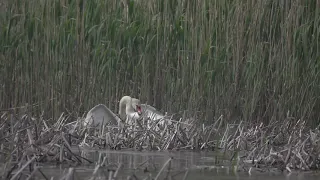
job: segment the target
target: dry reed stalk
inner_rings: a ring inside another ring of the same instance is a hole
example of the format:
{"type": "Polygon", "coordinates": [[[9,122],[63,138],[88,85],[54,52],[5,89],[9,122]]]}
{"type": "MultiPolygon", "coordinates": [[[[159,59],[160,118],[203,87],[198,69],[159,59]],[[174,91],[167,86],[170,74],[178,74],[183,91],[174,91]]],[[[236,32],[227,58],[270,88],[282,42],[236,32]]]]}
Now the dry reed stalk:
{"type": "Polygon", "coordinates": [[[185,180],[187,178],[189,171],[190,170],[187,170],[184,175],[183,180],[185,180]]]}
{"type": "Polygon", "coordinates": [[[122,163],[120,163],[117,168],[113,176],[113,179],[116,179],[118,175],[120,170],[122,167],[122,163]]]}
{"type": "Polygon", "coordinates": [[[74,168],[69,168],[67,175],[65,176],[65,180],[73,180],[74,178],[75,171],[74,168]]]}
{"type": "Polygon", "coordinates": [[[39,167],[35,167],[34,169],[26,179],[26,180],[30,180],[30,179],[34,178],[35,173],[39,170],[39,167]]]}
{"type": "Polygon", "coordinates": [[[160,176],[162,172],[163,172],[165,167],[169,164],[170,164],[170,163],[173,158],[169,158],[162,167],[155,178],[155,180],[157,180],[160,176]]]}
{"type": "Polygon", "coordinates": [[[34,156],[20,168],[10,179],[11,180],[12,180],[16,179],[21,172],[29,165],[32,163],[33,163],[33,162],[36,158],[36,156],[34,156]]]}
{"type": "MultiPolygon", "coordinates": [[[[97,164],[95,167],[91,177],[90,180],[95,180],[99,169],[100,169],[100,164],[97,164]]],[[[112,171],[110,172],[109,173],[109,177],[112,176],[110,175],[112,171]]]]}

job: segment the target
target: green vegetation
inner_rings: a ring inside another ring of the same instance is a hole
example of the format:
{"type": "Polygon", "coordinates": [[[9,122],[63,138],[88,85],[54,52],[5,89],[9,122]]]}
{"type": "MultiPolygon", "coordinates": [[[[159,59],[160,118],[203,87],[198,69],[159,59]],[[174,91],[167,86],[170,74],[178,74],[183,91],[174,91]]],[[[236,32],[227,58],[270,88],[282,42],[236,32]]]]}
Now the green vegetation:
{"type": "Polygon", "coordinates": [[[286,1],[244,1],[226,0],[222,1],[202,0],[197,1],[177,0],[151,0],[147,1],[135,0],[120,1],[110,0],[48,0],[11,0],[6,3],[7,11],[0,13],[0,109],[24,106],[28,103],[36,115],[45,112],[45,116],[57,119],[62,112],[82,113],[100,102],[117,111],[117,101],[124,95],[131,95],[170,113],[186,110],[192,115],[198,114],[199,119],[209,121],[222,115],[229,121],[242,119],[248,122],[264,122],[288,120],[292,117],[305,120],[314,125],[320,123],[320,3],[316,0],[302,1],[298,0],[286,1]]]}

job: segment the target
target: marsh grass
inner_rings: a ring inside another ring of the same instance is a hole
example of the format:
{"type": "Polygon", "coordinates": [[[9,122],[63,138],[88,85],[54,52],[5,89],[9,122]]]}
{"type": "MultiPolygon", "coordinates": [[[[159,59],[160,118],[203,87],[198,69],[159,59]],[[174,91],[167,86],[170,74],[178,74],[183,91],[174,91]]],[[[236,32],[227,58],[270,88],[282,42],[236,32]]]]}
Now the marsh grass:
{"type": "Polygon", "coordinates": [[[145,2],[138,0],[111,1],[55,0],[51,1],[33,0],[28,1],[13,0],[4,2],[1,8],[5,8],[0,17],[0,110],[28,106],[33,114],[38,115],[45,111],[44,117],[57,119],[63,111],[77,117],[96,104],[103,103],[116,112],[118,100],[124,95],[132,95],[162,110],[173,113],[185,111],[186,115],[196,117],[200,120],[210,123],[222,114],[231,122],[243,120],[249,122],[274,122],[289,116],[304,120],[313,125],[319,124],[320,93],[319,82],[320,45],[319,2],[315,0],[305,1],[294,0],[290,1],[219,1],[201,0],[197,1],[173,0],[152,0],[145,2]]]}

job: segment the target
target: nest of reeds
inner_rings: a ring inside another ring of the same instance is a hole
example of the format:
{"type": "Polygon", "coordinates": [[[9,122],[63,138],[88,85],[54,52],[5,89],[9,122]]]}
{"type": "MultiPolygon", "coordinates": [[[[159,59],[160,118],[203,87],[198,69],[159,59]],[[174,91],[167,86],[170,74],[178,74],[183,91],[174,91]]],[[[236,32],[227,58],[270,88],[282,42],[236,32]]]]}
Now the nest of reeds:
{"type": "Polygon", "coordinates": [[[197,124],[193,119],[185,120],[181,119],[177,121],[169,118],[157,121],[151,121],[147,119],[138,120],[131,124],[120,127],[107,125],[99,128],[85,127],[81,126],[83,118],[76,118],[63,114],[56,121],[46,120],[42,117],[34,118],[26,114],[21,116],[11,113],[3,113],[1,117],[0,132],[1,136],[0,161],[2,165],[1,177],[8,179],[24,176],[31,177],[35,171],[40,171],[39,167],[34,169],[36,163],[67,163],[71,165],[76,165],[86,162],[93,163],[80,154],[80,150],[73,147],[79,147],[83,149],[109,149],[120,150],[124,149],[141,150],[204,150],[231,151],[234,155],[230,160],[230,166],[235,166],[238,171],[246,171],[250,173],[255,169],[267,170],[269,168],[276,168],[282,171],[290,172],[294,169],[303,170],[314,170],[320,168],[320,135],[318,127],[314,129],[307,128],[305,122],[299,120],[294,123],[286,122],[275,122],[265,126],[261,124],[251,126],[242,122],[238,124],[228,124],[224,121],[222,116],[212,124],[207,126],[197,124]]]}
{"type": "Polygon", "coordinates": [[[250,171],[259,169],[259,171],[264,172],[268,171],[272,168],[276,168],[277,170],[290,172],[293,170],[315,170],[320,168],[320,135],[319,126],[314,129],[307,128],[305,121],[298,120],[294,122],[290,121],[278,122],[280,121],[274,122],[265,127],[262,123],[258,125],[243,125],[243,123],[235,125],[228,125],[224,135],[221,141],[220,147],[224,148],[226,150],[234,150],[241,155],[237,157],[237,164],[240,169],[250,172],[250,171]],[[235,129],[232,133],[231,129],[235,129]]]}

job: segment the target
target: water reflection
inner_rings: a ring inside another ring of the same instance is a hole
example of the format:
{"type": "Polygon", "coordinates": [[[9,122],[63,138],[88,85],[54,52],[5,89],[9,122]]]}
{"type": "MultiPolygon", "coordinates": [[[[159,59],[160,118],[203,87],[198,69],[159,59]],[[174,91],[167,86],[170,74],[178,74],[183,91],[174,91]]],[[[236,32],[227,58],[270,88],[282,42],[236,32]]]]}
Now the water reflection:
{"type": "MultiPolygon", "coordinates": [[[[254,172],[250,175],[246,172],[236,172],[228,159],[232,156],[230,154],[226,154],[209,152],[149,152],[127,151],[123,150],[119,151],[111,151],[84,151],[80,154],[96,163],[85,163],[75,167],[75,175],[74,179],[89,179],[92,175],[96,164],[102,162],[105,157],[105,166],[98,172],[98,176],[103,179],[108,176],[108,172],[111,170],[116,170],[119,164],[123,164],[116,179],[127,179],[128,176],[135,174],[139,179],[143,179],[149,176],[154,178],[167,161],[171,158],[170,170],[167,166],[159,178],[162,179],[166,177],[169,179],[183,179],[186,173],[188,174],[186,179],[201,179],[205,180],[218,179],[222,180],[235,179],[259,179],[264,180],[271,179],[275,180],[292,179],[300,180],[309,179],[319,179],[319,174],[311,173],[306,174],[300,173],[294,173],[290,174],[282,172],[274,173],[262,173],[254,172]],[[170,174],[170,178],[166,175],[170,174]]],[[[56,179],[60,179],[62,174],[65,174],[70,166],[44,166],[42,169],[49,178],[52,176],[56,179]]]]}

